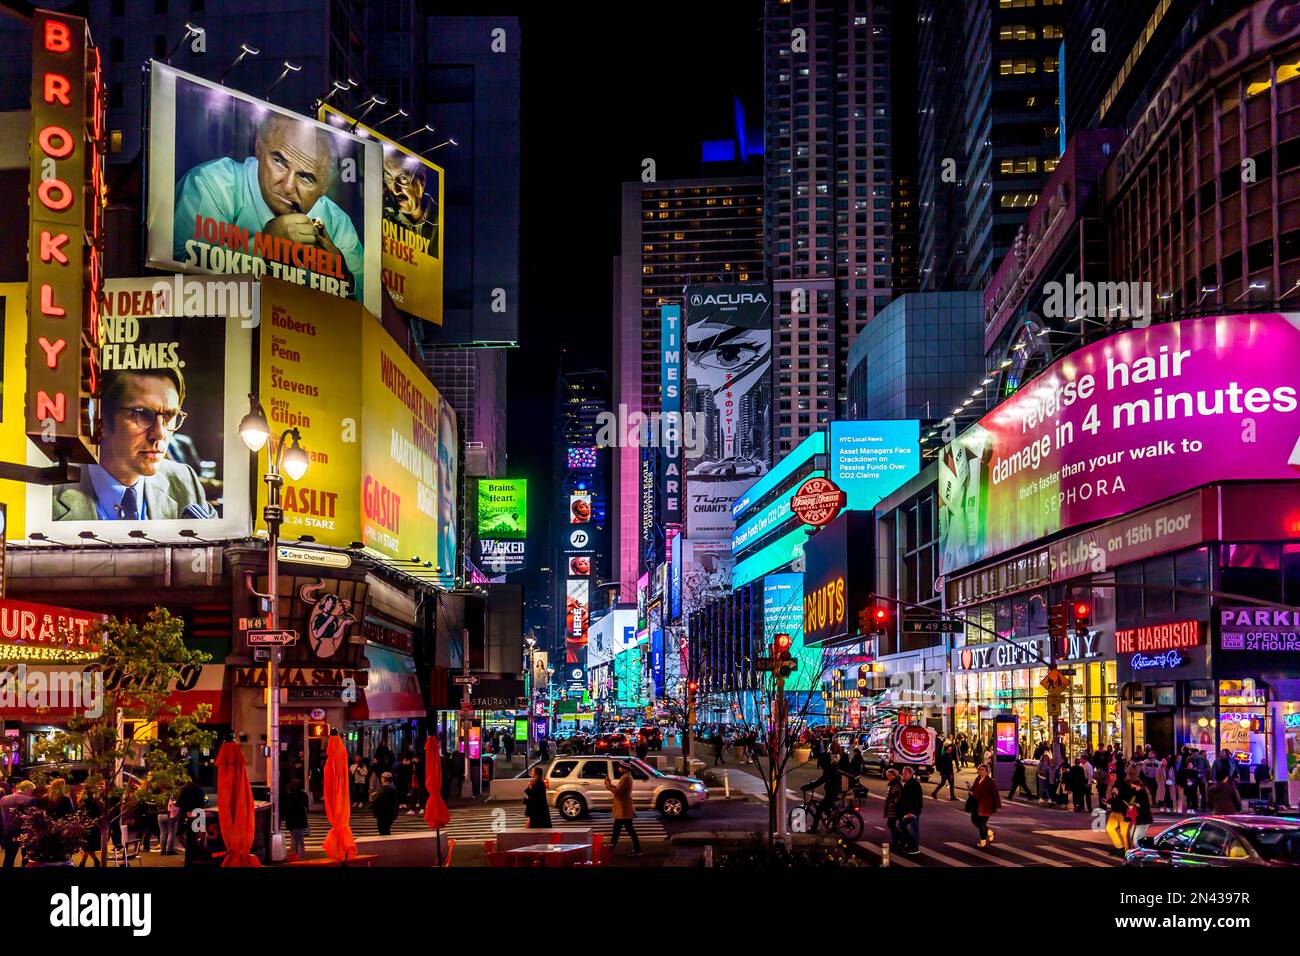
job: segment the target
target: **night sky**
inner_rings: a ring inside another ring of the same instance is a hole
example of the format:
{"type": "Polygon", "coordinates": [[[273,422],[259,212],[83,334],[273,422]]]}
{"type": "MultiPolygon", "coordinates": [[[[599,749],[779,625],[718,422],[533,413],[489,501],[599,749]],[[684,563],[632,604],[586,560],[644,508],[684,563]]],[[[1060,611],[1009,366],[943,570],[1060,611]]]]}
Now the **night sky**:
{"type": "MultiPolygon", "coordinates": [[[[762,61],[761,4],[755,0],[711,2],[661,2],[641,7],[643,18],[633,21],[631,7],[613,17],[597,16],[597,7],[581,8],[576,16],[557,16],[555,6],[530,4],[521,15],[522,57],[521,345],[509,357],[508,474],[530,478],[531,519],[543,536],[550,495],[553,395],[563,349],[568,369],[610,368],[612,333],[613,257],[619,253],[620,183],[640,179],[642,159],[653,156],[660,180],[700,175],[700,141],[731,136],[734,96],[740,96],[753,126],[761,116],[762,61]]],[[[534,569],[548,560],[540,535],[530,542],[534,569]]]]}

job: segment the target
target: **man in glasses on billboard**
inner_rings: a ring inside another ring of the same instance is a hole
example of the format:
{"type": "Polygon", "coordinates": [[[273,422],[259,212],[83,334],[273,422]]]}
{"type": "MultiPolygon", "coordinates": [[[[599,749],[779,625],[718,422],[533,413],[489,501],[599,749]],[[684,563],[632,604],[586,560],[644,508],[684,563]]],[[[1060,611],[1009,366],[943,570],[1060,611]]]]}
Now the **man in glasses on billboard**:
{"type": "Polygon", "coordinates": [[[205,217],[248,231],[250,251],[257,232],[342,257],[344,280],[351,283],[352,298],[363,302],[364,249],[349,215],[326,195],[337,175],[339,163],[333,134],[323,126],[277,113],[269,113],[257,129],[253,156],[240,161],[225,156],[191,168],[177,184],[174,218],[174,258],[181,263],[188,263],[187,243],[196,239],[197,223],[205,217]]]}
{"type": "Polygon", "coordinates": [[[99,464],[83,466],[81,482],[58,489],[52,498],[52,520],[60,521],[128,520],[139,521],[218,517],[207,501],[199,476],[190,466],[166,458],[169,441],[185,422],[186,414],[181,408],[185,395],[185,381],[180,371],[172,367],[147,370],[105,372],[101,390],[103,430],[99,464]]]}

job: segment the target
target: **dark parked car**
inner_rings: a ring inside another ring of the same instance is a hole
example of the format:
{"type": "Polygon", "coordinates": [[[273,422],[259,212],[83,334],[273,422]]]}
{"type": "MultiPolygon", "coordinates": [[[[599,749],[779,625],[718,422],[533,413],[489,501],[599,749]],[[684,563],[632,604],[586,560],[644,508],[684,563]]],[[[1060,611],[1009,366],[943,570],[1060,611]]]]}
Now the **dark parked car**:
{"type": "Polygon", "coordinates": [[[600,755],[626,755],[630,753],[628,735],[621,733],[602,734],[595,739],[592,751],[600,755]]]}
{"type": "Polygon", "coordinates": [[[1137,847],[1126,854],[1125,865],[1135,867],[1187,867],[1300,866],[1300,818],[1253,815],[1197,816],[1169,827],[1156,836],[1142,838],[1137,847]]]}
{"type": "Polygon", "coordinates": [[[651,751],[661,751],[663,748],[663,740],[661,730],[656,726],[645,726],[640,728],[639,733],[641,739],[645,741],[647,749],[651,751]]]}

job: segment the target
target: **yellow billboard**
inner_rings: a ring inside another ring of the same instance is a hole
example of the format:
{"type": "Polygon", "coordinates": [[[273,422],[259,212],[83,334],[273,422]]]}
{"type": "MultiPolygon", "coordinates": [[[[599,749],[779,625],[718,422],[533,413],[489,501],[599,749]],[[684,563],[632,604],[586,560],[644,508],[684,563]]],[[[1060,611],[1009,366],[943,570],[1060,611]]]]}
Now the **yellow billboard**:
{"type": "Polygon", "coordinates": [[[361,499],[363,544],[390,558],[408,559],[415,556],[450,574],[456,567],[456,523],[457,427],[455,413],[422,371],[376,321],[367,317],[362,324],[361,395],[363,408],[361,453],[362,467],[361,499]]]}
{"type": "MultiPolygon", "coordinates": [[[[346,548],[356,540],[361,518],[357,478],[361,471],[361,399],[359,385],[363,306],[274,279],[262,278],[260,327],[259,396],[273,434],[265,452],[259,453],[258,476],[265,473],[263,454],[275,455],[275,447],[285,429],[297,426],[311,462],[305,475],[297,483],[286,476],[280,499],[284,512],[283,535],[290,538],[310,535],[320,544],[346,548]]],[[[259,514],[266,501],[266,483],[259,481],[259,514]]]]}
{"type": "Polygon", "coordinates": [[[443,212],[444,172],[442,168],[404,146],[365,126],[330,105],[322,105],[318,115],[319,121],[379,142],[383,153],[383,182],[381,275],[383,284],[399,309],[437,325],[443,325],[443,212]]]}

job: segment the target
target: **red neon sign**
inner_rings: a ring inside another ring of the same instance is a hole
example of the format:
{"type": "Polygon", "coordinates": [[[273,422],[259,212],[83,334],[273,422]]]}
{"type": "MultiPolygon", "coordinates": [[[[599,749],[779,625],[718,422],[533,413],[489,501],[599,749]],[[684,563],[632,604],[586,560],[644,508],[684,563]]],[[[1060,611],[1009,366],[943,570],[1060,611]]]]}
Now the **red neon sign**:
{"type": "Polygon", "coordinates": [[[89,400],[97,387],[98,300],[102,290],[101,246],[104,199],[104,91],[99,57],[83,19],[37,9],[34,14],[31,157],[30,162],[29,305],[27,433],[51,459],[64,454],[81,463],[95,460],[89,400]]]}
{"type": "Polygon", "coordinates": [[[1143,626],[1115,631],[1116,653],[1121,654],[1159,652],[1200,646],[1204,639],[1203,623],[1195,619],[1169,623],[1143,626]]]}

